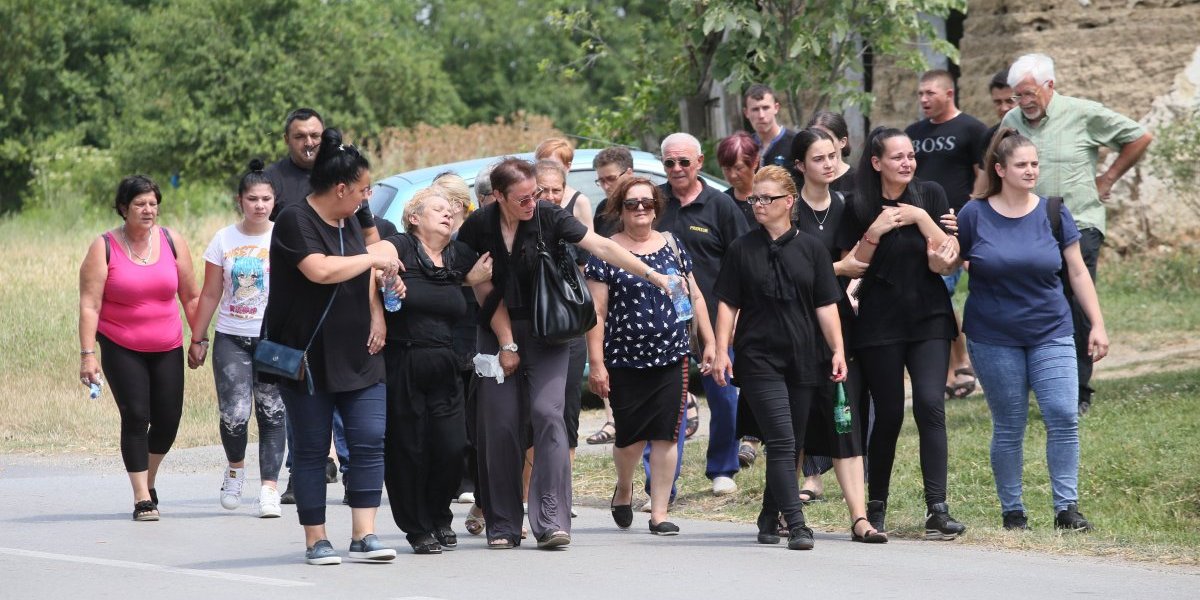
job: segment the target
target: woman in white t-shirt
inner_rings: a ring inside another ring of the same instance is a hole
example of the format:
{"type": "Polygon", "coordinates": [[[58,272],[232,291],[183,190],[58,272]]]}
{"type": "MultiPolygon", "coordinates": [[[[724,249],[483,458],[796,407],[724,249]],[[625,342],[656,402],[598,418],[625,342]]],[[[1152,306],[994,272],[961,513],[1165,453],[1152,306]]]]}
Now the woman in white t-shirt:
{"type": "Polygon", "coordinates": [[[225,470],[220,500],[222,506],[230,511],[239,507],[244,483],[244,469],[251,409],[255,411],[259,430],[259,467],[262,486],[259,497],[259,516],[264,518],[281,516],[277,481],[285,450],[284,407],[277,385],[255,381],[252,359],[260,334],[268,296],[269,252],[273,224],[269,219],[275,200],[274,188],[264,174],[262,160],[250,161],[248,172],[241,179],[236,200],[242,220],[218,231],[204,253],[205,275],[193,338],[188,354],[188,366],[194,369],[204,364],[209,340],[195,338],[206,332],[213,315],[217,315],[216,332],[213,347],[214,374],[220,417],[220,435],[229,463],[225,470]]]}

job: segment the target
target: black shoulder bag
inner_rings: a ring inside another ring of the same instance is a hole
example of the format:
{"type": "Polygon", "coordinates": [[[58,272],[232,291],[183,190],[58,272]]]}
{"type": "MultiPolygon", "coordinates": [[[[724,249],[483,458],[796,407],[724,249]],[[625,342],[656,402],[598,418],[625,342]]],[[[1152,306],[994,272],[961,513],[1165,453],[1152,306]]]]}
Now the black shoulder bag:
{"type": "Polygon", "coordinates": [[[573,257],[569,245],[563,240],[559,239],[553,254],[546,246],[541,227],[541,211],[534,209],[537,222],[537,241],[532,294],[532,327],[534,336],[551,343],[561,343],[582,335],[596,324],[596,317],[593,301],[583,275],[573,257]]]}
{"type": "MultiPolygon", "coordinates": [[[[337,284],[308,342],[302,350],[271,341],[264,336],[259,341],[253,357],[253,366],[256,372],[274,375],[297,381],[305,381],[309,395],[314,395],[314,386],[307,358],[307,353],[325,320],[333,303],[341,284],[337,284]]],[[[342,256],[345,255],[341,226],[339,226],[339,244],[342,256]]],[[[263,331],[267,331],[265,314],[263,331]]]]}

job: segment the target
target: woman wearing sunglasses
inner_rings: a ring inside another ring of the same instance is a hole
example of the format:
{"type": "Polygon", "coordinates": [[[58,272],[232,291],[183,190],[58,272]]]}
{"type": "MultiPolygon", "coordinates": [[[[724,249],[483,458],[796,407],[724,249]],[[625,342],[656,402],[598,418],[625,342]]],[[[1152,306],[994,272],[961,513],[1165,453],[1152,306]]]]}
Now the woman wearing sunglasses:
{"type": "Polygon", "coordinates": [[[762,168],[754,177],[754,194],[748,198],[761,227],[736,240],[725,254],[714,290],[719,299],[714,375],[719,385],[730,384],[730,367],[761,429],[767,449],[767,469],[762,511],[758,520],[758,543],[779,543],[776,515],[782,513],[789,527],[788,549],[805,550],[813,548],[813,534],[805,524],[796,476],[798,449],[802,447],[811,405],[828,380],[842,381],[846,371],[837,303],[842,295],[826,250],[817,239],[796,229],[790,219],[798,194],[788,170],[774,165],[762,168]],[[736,358],[732,365],[728,356],[731,339],[736,358]]]}
{"type": "Polygon", "coordinates": [[[478,350],[483,354],[497,355],[505,376],[503,383],[491,378],[480,379],[478,391],[478,430],[480,461],[480,482],[486,497],[484,508],[490,549],[512,548],[520,543],[522,514],[521,471],[524,461],[522,405],[527,406],[536,457],[529,489],[529,526],[540,548],[555,548],[570,544],[571,473],[563,412],[569,348],[534,337],[531,326],[532,296],[539,229],[547,247],[555,248],[560,240],[577,244],[602,260],[648,280],[661,289],[669,289],[671,278],[653,269],[613,241],[594,234],[575,217],[551,203],[540,200],[533,164],[510,156],[497,164],[489,176],[496,201],[471,214],[459,232],[458,239],[477,253],[491,252],[495,272],[491,281],[475,285],[481,304],[478,350]]]}
{"type": "Polygon", "coordinates": [[[418,191],[405,206],[401,220],[406,233],[393,233],[368,249],[372,254],[400,260],[407,295],[399,311],[386,313],[387,341],[384,351],[387,376],[388,415],[385,445],[385,480],[393,516],[416,554],[437,554],[457,547],[457,537],[451,526],[453,515],[446,500],[455,496],[462,477],[466,439],[463,386],[454,345],[454,325],[467,314],[467,304],[460,288],[466,284],[482,282],[490,276],[491,260],[486,254],[479,258],[467,245],[451,240],[456,215],[443,190],[433,187],[418,191]]]}
{"type": "MultiPolygon", "coordinates": [[[[632,525],[633,473],[648,443],[650,447],[650,533],[658,535],[677,535],[679,527],[666,520],[672,484],[680,454],[678,448],[687,398],[689,336],[687,321],[680,321],[670,296],[632,273],[593,257],[586,270],[599,321],[587,336],[591,369],[588,382],[593,393],[608,399],[613,410],[615,437],[613,452],[617,481],[611,504],[612,517],[622,530],[632,525]]],[[[673,270],[686,276],[704,350],[700,369],[707,376],[713,361],[714,347],[706,305],[691,274],[691,259],[677,242],[652,228],[666,207],[661,192],[649,179],[631,176],[617,183],[606,209],[607,217],[619,225],[611,239],[661,273],[673,270]]]]}
{"type": "Polygon", "coordinates": [[[852,349],[858,356],[875,413],[867,450],[869,499],[866,513],[873,529],[886,532],[885,518],[896,445],[905,414],[905,370],[911,379],[913,412],[920,437],[920,456],[926,505],[925,539],[952,540],[967,528],[951,517],[946,501],[947,447],[943,391],[951,341],[958,334],[949,296],[939,274],[951,270],[958,255],[958,243],[938,221],[949,209],[944,191],[937,183],[914,180],[916,161],[912,142],[900,129],[878,127],[870,135],[858,169],[859,191],[846,209],[836,246],[869,266],[852,295],[858,298],[852,349]]]}

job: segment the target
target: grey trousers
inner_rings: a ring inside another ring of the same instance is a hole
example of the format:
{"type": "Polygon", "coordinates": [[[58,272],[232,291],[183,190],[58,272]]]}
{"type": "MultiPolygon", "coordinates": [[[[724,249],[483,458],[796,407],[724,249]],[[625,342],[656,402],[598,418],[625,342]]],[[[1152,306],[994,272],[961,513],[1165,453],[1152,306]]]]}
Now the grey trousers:
{"type": "MultiPolygon", "coordinates": [[[[572,502],[571,471],[563,413],[565,383],[569,357],[569,346],[544,344],[532,336],[529,321],[512,321],[514,341],[519,347],[520,366],[515,374],[499,385],[493,378],[479,378],[477,392],[477,444],[480,484],[486,490],[485,517],[489,541],[503,539],[519,544],[523,515],[521,474],[524,461],[526,423],[531,423],[535,456],[528,496],[530,530],[535,539],[556,531],[571,531],[570,509],[572,502]]],[[[500,345],[490,328],[478,329],[478,351],[483,354],[497,354],[500,345]]]]}

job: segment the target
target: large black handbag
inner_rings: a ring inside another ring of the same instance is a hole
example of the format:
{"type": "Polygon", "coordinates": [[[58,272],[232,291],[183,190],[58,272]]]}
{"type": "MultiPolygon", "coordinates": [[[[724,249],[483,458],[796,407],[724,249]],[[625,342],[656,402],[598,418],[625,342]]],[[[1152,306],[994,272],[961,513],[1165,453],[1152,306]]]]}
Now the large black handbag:
{"type": "Polygon", "coordinates": [[[547,246],[543,237],[540,219],[540,211],[536,211],[537,227],[537,241],[532,294],[532,327],[534,336],[546,342],[562,343],[582,335],[596,325],[596,316],[592,297],[587,287],[583,274],[576,263],[572,249],[567,242],[559,239],[553,252],[547,246]]]}

